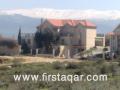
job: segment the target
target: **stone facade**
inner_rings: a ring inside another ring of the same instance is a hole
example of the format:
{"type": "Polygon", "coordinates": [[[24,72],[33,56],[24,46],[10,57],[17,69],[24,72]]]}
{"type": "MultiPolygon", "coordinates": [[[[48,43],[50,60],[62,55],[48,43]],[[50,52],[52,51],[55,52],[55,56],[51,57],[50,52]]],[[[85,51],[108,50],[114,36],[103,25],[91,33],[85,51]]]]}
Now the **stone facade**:
{"type": "Polygon", "coordinates": [[[52,20],[45,20],[42,24],[37,27],[39,29],[37,30],[45,31],[43,30],[48,30],[52,31],[59,32],[60,36],[60,41],[59,45],[63,44],[64,46],[69,46],[70,48],[69,47],[70,51],[70,54],[74,54],[79,52],[83,50],[87,50],[91,48],[95,47],[96,30],[96,25],[95,25],[89,21],[83,20],[64,20],[54,19],[52,20]],[[63,43],[64,41],[64,44],[63,43]]]}

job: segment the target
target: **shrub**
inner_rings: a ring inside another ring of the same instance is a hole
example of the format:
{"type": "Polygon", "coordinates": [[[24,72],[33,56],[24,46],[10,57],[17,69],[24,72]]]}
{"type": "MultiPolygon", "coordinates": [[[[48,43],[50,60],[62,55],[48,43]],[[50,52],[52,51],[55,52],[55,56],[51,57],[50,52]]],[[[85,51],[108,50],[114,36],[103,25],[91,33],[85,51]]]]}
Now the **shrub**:
{"type": "Polygon", "coordinates": [[[4,39],[0,40],[0,46],[7,46],[9,48],[13,48],[18,46],[17,42],[15,40],[9,39],[4,39]]]}
{"type": "Polygon", "coordinates": [[[120,69],[116,64],[112,64],[110,67],[111,71],[114,76],[119,75],[120,75],[120,69]]]}
{"type": "Polygon", "coordinates": [[[76,63],[69,63],[66,65],[66,69],[77,69],[78,68],[78,64],[76,63]]]}
{"type": "Polygon", "coordinates": [[[105,60],[99,60],[95,63],[100,64],[104,64],[105,62],[105,60]]]}
{"type": "Polygon", "coordinates": [[[53,68],[55,69],[59,69],[63,68],[63,65],[65,65],[59,62],[53,62],[53,68]]]}
{"type": "Polygon", "coordinates": [[[103,65],[101,69],[101,74],[106,74],[110,73],[110,67],[107,65],[103,65]]]}

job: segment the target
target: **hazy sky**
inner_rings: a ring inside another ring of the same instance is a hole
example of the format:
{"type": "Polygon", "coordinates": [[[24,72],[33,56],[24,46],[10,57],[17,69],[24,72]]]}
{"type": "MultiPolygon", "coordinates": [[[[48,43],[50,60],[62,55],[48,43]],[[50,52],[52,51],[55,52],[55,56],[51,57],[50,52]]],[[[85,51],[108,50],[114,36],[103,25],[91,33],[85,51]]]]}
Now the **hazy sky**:
{"type": "MultiPolygon", "coordinates": [[[[52,9],[50,8],[55,9],[71,9],[84,10],[82,11],[89,9],[96,9],[96,11],[99,10],[97,11],[102,10],[100,11],[109,10],[120,10],[120,0],[0,0],[0,7],[1,11],[3,9],[22,9],[20,8],[24,9],[39,8],[48,8],[52,9]]],[[[0,34],[2,34],[6,35],[11,34],[8,31],[8,29],[6,29],[6,22],[5,25],[2,25],[4,23],[2,23],[4,20],[1,23],[1,27],[0,28],[3,27],[3,29],[0,29],[0,34]]],[[[18,31],[15,30],[18,30],[18,26],[21,26],[21,24],[17,25],[16,27],[15,24],[13,29],[10,27],[12,27],[10,24],[9,28],[7,25],[8,28],[12,29],[11,32],[12,35],[18,35],[15,32],[15,31],[18,32],[18,31]]],[[[22,27],[23,32],[25,28],[25,30],[29,30],[29,27],[29,26],[24,27],[26,28],[22,27]],[[27,27],[28,29],[26,29],[27,27]]],[[[119,17],[120,15],[118,11],[116,11],[115,15],[112,16],[117,16],[119,17]]],[[[32,28],[36,29],[36,26],[37,24],[32,28]]],[[[106,16],[110,16],[112,14],[113,14],[115,13],[109,13],[111,14],[109,15],[106,16]]],[[[106,12],[102,15],[105,15],[108,13],[106,12]]],[[[100,13],[99,17],[101,15],[100,13]]],[[[8,22],[7,22],[7,23],[11,24],[8,22]]],[[[103,31],[102,28],[101,31],[103,31]]]]}
{"type": "Polygon", "coordinates": [[[120,0],[0,0],[0,9],[9,9],[24,8],[47,8],[62,9],[82,9],[82,10],[86,9],[90,9],[105,10],[109,10],[113,9],[111,10],[118,9],[119,11],[120,7],[120,0]]]}

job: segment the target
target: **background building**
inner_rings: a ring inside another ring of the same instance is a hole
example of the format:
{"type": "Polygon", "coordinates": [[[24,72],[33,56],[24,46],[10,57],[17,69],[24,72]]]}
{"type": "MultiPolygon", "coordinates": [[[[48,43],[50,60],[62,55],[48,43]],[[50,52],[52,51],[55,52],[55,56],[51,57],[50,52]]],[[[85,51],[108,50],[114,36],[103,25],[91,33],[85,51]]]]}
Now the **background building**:
{"type": "Polygon", "coordinates": [[[118,25],[110,35],[110,42],[111,52],[116,52],[114,53],[120,54],[120,25],[118,25]]]}
{"type": "Polygon", "coordinates": [[[100,47],[105,47],[105,35],[103,34],[97,34],[95,42],[95,46],[100,47]]]}

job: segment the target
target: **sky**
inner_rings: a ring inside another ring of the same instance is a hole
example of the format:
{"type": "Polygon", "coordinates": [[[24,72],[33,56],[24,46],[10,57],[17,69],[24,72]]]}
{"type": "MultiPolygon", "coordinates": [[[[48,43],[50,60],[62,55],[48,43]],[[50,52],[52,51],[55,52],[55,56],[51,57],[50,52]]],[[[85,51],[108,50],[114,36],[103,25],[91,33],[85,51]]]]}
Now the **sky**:
{"type": "Polygon", "coordinates": [[[61,9],[76,9],[81,10],[90,9],[105,10],[117,10],[115,9],[119,10],[120,8],[120,0],[0,0],[0,9],[13,9],[26,8],[24,9],[28,8],[26,9],[31,8],[46,8],[61,9]]]}
{"type": "MultiPolygon", "coordinates": [[[[11,9],[22,9],[22,10],[26,9],[30,9],[31,12],[31,9],[37,8],[41,8],[52,9],[62,10],[66,9],[65,10],[69,9],[70,11],[70,9],[75,10],[82,10],[84,11],[90,9],[96,10],[95,13],[98,13],[94,15],[98,17],[102,15],[103,17],[103,14],[105,18],[105,16],[109,17],[110,15],[110,18],[113,17],[119,18],[120,16],[120,4],[120,0],[0,0],[0,9],[1,11],[3,10],[4,12],[7,8],[9,12],[9,9],[13,10],[11,9]],[[107,13],[106,10],[119,10],[119,11],[115,11],[113,14],[113,12],[107,13]],[[102,10],[99,12],[97,11],[102,10]]],[[[5,33],[7,32],[5,30],[1,31],[0,29],[0,33],[4,31],[5,33]]],[[[92,14],[88,14],[92,16],[93,15],[93,11],[92,14]]],[[[26,12],[24,12],[28,14],[30,13],[26,12]]]]}

